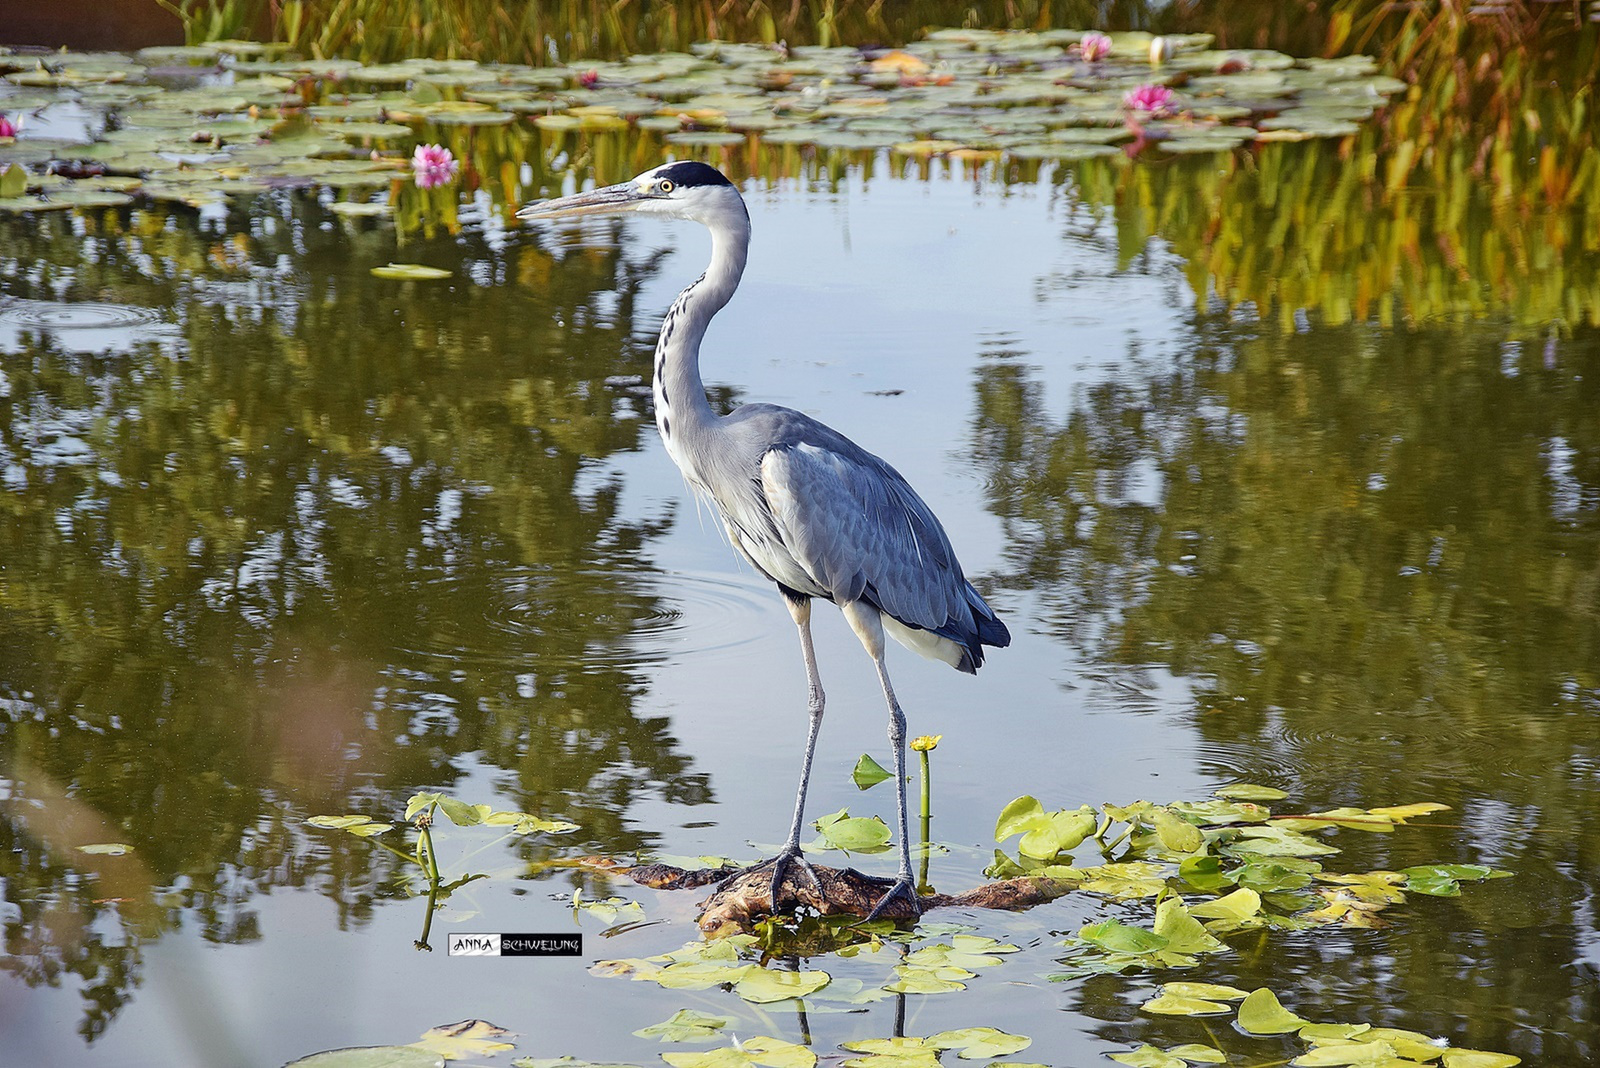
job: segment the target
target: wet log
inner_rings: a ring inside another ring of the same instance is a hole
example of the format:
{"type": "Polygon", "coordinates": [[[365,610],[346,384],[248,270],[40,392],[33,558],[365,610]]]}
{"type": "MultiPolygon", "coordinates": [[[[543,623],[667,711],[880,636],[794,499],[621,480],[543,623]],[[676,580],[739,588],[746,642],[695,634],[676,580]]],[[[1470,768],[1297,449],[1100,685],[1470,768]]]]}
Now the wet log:
{"type": "MultiPolygon", "coordinates": [[[[627,866],[593,856],[584,862],[654,889],[673,890],[717,887],[704,905],[698,922],[703,932],[747,931],[774,913],[768,866],[690,870],[662,864],[627,866]]],[[[784,916],[802,909],[822,915],[868,916],[894,880],[867,875],[852,868],[839,869],[813,864],[814,883],[799,864],[788,867],[779,889],[777,913],[784,916]]],[[[918,897],[921,912],[950,906],[1015,910],[1026,909],[1056,899],[1071,890],[1074,883],[1042,877],[1019,877],[985,884],[957,894],[927,894],[918,897]]],[[[916,914],[907,900],[900,897],[890,902],[880,917],[897,921],[915,920],[916,914]]]]}

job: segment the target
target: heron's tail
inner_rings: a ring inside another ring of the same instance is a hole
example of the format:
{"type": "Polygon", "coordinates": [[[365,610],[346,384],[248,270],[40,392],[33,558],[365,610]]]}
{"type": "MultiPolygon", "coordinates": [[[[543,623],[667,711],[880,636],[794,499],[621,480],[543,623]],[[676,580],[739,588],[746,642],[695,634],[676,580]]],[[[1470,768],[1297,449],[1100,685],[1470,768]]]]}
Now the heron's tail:
{"type": "Polygon", "coordinates": [[[1011,638],[1009,630],[978,592],[969,584],[965,588],[966,599],[972,614],[969,625],[961,626],[955,621],[936,632],[957,642],[963,647],[963,655],[954,666],[965,673],[974,674],[985,660],[984,646],[1003,648],[1010,644],[1011,638]]]}

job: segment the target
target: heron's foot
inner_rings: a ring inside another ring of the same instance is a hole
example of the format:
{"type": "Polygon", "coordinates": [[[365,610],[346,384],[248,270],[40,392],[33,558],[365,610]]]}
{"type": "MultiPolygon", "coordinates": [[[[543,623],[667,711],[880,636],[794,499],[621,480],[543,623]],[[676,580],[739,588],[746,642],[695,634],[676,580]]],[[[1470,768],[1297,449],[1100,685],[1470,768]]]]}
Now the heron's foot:
{"type": "Polygon", "coordinates": [[[911,918],[921,917],[921,906],[913,879],[909,873],[902,873],[883,895],[865,918],[868,922],[879,918],[895,900],[903,898],[910,906],[911,918]]]}
{"type": "Polygon", "coordinates": [[[765,863],[771,866],[770,894],[771,908],[774,914],[778,912],[779,893],[790,865],[796,865],[819,895],[823,893],[821,884],[814,869],[797,844],[787,847],[771,860],[765,863]]]}
{"type": "Polygon", "coordinates": [[[771,876],[768,886],[771,912],[777,913],[781,889],[792,865],[797,866],[819,896],[823,896],[823,888],[814,869],[799,847],[786,847],[774,857],[739,870],[721,881],[716,888],[719,892],[727,889],[736,881],[770,870],[771,876]]]}

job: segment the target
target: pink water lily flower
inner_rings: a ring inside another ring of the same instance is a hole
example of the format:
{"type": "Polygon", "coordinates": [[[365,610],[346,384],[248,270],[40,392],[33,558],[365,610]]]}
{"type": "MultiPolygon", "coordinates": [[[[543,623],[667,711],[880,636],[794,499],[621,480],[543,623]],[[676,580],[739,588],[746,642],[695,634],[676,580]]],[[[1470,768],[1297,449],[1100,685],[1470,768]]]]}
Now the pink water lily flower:
{"type": "Polygon", "coordinates": [[[0,138],[14,138],[17,133],[17,128],[15,124],[4,115],[0,113],[0,138]]]}
{"type": "Polygon", "coordinates": [[[1107,35],[1097,31],[1090,31],[1083,36],[1078,45],[1081,57],[1085,60],[1091,62],[1099,60],[1109,54],[1112,48],[1112,39],[1107,35]]]}
{"type": "Polygon", "coordinates": [[[1130,110],[1146,112],[1152,115],[1164,114],[1168,110],[1173,98],[1172,90],[1163,84],[1144,84],[1127,93],[1124,98],[1124,106],[1130,110]]]}
{"type": "Polygon", "coordinates": [[[438,144],[426,145],[418,144],[415,149],[412,159],[415,181],[418,186],[425,189],[441,186],[453,180],[456,175],[458,165],[450,150],[438,144]]]}

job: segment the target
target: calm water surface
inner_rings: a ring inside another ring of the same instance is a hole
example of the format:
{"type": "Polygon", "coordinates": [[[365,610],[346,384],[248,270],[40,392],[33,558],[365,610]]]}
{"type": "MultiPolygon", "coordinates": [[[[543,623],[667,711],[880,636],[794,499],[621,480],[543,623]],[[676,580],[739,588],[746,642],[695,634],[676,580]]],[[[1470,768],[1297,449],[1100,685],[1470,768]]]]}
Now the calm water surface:
{"type": "MultiPolygon", "coordinates": [[[[643,220],[528,233],[470,212],[462,236],[395,245],[393,231],[333,223],[313,202],[269,198],[224,220],[153,215],[0,219],[0,753],[6,948],[0,1031],[8,1062],[48,1065],[276,1064],[329,1047],[413,1041],[424,1028],[475,1016],[522,1033],[515,1055],[654,1063],[660,1047],[629,1033],[690,1006],[827,1053],[851,1039],[983,1024],[1033,1036],[1026,1060],[1089,1065],[1133,1043],[1203,1041],[1202,1025],[1139,1015],[1158,976],[1047,983],[1063,934],[1113,912],[1077,894],[1024,915],[940,914],[1024,947],[962,994],[807,1013],[589,974],[592,960],[667,952],[694,938],[695,893],[658,893],[548,865],[583,853],[756,856],[782,839],[804,723],[804,681],[787,612],[691,499],[654,435],[645,378],[659,315],[708,254],[698,228],[643,220]],[[396,815],[419,788],[574,821],[576,833],[483,847],[489,836],[443,828],[446,868],[491,874],[452,896],[418,952],[425,902],[408,894],[388,853],[304,824],[314,814],[396,815]],[[585,960],[452,959],[441,950],[447,931],[571,931],[587,935],[585,960]],[[573,891],[638,900],[653,924],[614,935],[570,908],[573,891]],[[372,278],[368,268],[398,258],[450,267],[452,280],[418,285],[372,278]],[[78,853],[91,842],[132,843],[127,858],[78,853]]],[[[1600,344],[1591,330],[1536,333],[1489,320],[1394,329],[1257,315],[1195,300],[1183,258],[1160,237],[1141,238],[1065,183],[895,179],[854,166],[841,178],[749,182],[756,243],[742,291],[711,329],[704,370],[717,404],[770,400],[815,414],[896,463],[944,519],[967,569],[1009,622],[1016,641],[973,680],[897,651],[890,663],[914,733],[937,733],[934,883],[956,891],[980,880],[999,808],[1022,792],[1057,806],[1198,797],[1236,780],[1282,786],[1297,811],[1440,800],[1452,811],[1391,836],[1340,836],[1342,871],[1441,861],[1492,863],[1517,873],[1446,899],[1413,898],[1384,930],[1247,937],[1184,978],[1271,986],[1303,1016],[1407,1027],[1550,1064],[1587,1064],[1600,1049],[1596,715],[1600,713],[1600,344]]],[[[849,785],[858,754],[889,758],[872,666],[835,612],[822,612],[817,644],[831,709],[819,750],[812,809],[892,816],[893,792],[849,785]]],[[[893,962],[821,957],[808,965],[878,983],[893,962]]]]}

